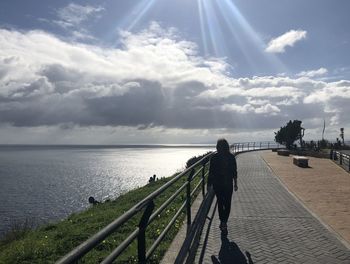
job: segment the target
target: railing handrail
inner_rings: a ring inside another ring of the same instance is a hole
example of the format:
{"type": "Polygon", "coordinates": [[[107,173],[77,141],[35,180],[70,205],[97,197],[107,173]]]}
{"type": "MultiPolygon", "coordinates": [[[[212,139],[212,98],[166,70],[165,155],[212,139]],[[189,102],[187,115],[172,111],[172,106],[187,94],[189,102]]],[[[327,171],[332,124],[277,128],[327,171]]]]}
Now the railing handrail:
{"type": "MultiPolygon", "coordinates": [[[[199,169],[204,171],[206,165],[210,162],[210,157],[216,153],[215,151],[205,156],[198,161],[153,192],[132,207],[127,211],[98,232],[75,248],[56,262],[58,264],[62,264],[71,263],[81,258],[113,232],[143,209],[148,207],[153,200],[174,184],[176,182],[187,174],[193,174],[188,179],[188,180],[181,188],[189,184],[193,179],[194,169],[201,165],[203,168],[199,169]]],[[[231,149],[237,146],[242,146],[253,143],[255,147],[254,150],[259,150],[259,146],[263,144],[271,144],[271,149],[273,144],[281,145],[272,141],[263,141],[261,142],[253,142],[235,143],[231,145],[231,149]]],[[[121,247],[126,248],[136,237],[139,233],[139,228],[137,228],[120,244],[118,248],[121,247]]],[[[204,184],[204,177],[196,187],[196,191],[201,184],[204,184]]],[[[180,216],[179,212],[184,208],[185,204],[183,204],[178,212],[175,216],[180,216]]],[[[147,222],[151,216],[150,214],[146,222],[147,222]]],[[[235,153],[241,152],[239,149],[235,153]]],[[[173,217],[172,221],[177,218],[173,217]]],[[[244,151],[244,147],[242,147],[242,151],[244,151]]],[[[204,172],[202,176],[205,177],[204,172]]],[[[194,192],[192,190],[191,196],[194,192]]],[[[266,149],[265,147],[260,149],[266,149]]],[[[151,211],[152,214],[153,207],[151,211]]],[[[147,228],[148,223],[146,223],[147,228]]]]}
{"type": "Polygon", "coordinates": [[[260,143],[258,144],[263,143],[271,143],[278,144],[280,144],[275,142],[275,141],[248,141],[244,142],[235,142],[230,145],[240,144],[255,143],[260,143]]]}
{"type": "Polygon", "coordinates": [[[342,150],[332,150],[335,152],[342,155],[343,156],[347,157],[349,159],[350,158],[350,154],[344,153],[340,151],[342,150]]]}
{"type": "Polygon", "coordinates": [[[204,161],[212,156],[216,152],[212,152],[207,155],[195,163],[178,175],[177,175],[172,179],[150,194],[127,211],[122,215],[102,229],[90,238],[78,246],[58,261],[57,264],[70,263],[78,259],[83,256],[102,241],[115,230],[122,225],[128,220],[135,215],[145,207],[147,206],[148,202],[152,200],[158,196],[171,186],[181,178],[204,161]]]}
{"type": "Polygon", "coordinates": [[[338,156],[339,158],[339,165],[345,169],[346,170],[350,172],[350,155],[345,153],[341,152],[341,150],[331,149],[330,153],[330,159],[334,161],[338,160],[338,156]]]}

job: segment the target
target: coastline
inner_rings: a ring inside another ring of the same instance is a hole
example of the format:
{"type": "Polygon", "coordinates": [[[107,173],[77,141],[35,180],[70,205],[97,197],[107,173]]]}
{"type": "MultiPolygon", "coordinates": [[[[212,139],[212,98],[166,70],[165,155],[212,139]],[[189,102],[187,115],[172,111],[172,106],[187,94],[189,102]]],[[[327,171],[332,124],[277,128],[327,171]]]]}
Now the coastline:
{"type": "MultiPolygon", "coordinates": [[[[9,233],[0,243],[0,263],[31,263],[54,262],[107,225],[117,218],[145,197],[173,178],[176,174],[169,177],[163,178],[146,185],[129,191],[113,200],[89,207],[88,209],[78,213],[74,213],[65,219],[55,223],[42,226],[34,230],[21,230],[20,228],[9,233]]],[[[102,258],[106,256],[130,234],[137,227],[141,215],[139,213],[132,219],[126,223],[113,234],[107,238],[97,247],[83,258],[83,263],[95,263],[100,262],[102,258]]],[[[162,230],[184,202],[186,189],[183,191],[166,210],[150,224],[147,230],[147,239],[155,240],[159,235],[162,230]]],[[[184,214],[182,213],[170,230],[165,239],[152,256],[152,261],[158,263],[167,250],[170,244],[180,228],[183,222],[184,214]]],[[[176,191],[187,179],[187,177],[182,177],[173,185],[166,190],[156,201],[156,209],[176,191]]],[[[125,252],[118,258],[118,262],[132,262],[137,258],[136,241],[134,241],[125,252]]],[[[195,179],[192,184],[198,184],[199,179],[195,179]]]]}
{"type": "Polygon", "coordinates": [[[25,222],[28,218],[33,225],[40,225],[66,218],[72,213],[84,210],[89,206],[87,197],[92,196],[99,201],[103,201],[107,199],[113,199],[133,189],[147,184],[150,177],[155,174],[158,178],[167,177],[183,169],[189,158],[206,152],[207,148],[167,148],[163,147],[141,148],[94,148],[83,146],[79,148],[63,147],[51,149],[46,146],[42,147],[0,148],[0,200],[7,201],[0,205],[0,236],[10,229],[14,222],[25,222]]]}

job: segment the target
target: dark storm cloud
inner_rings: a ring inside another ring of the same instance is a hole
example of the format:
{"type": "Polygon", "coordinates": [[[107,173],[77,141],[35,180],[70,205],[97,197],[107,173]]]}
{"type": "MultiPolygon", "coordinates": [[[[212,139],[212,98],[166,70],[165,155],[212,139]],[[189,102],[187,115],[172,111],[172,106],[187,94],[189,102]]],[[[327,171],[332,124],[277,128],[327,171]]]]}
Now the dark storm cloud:
{"type": "Polygon", "coordinates": [[[102,49],[98,47],[65,42],[43,32],[33,32],[23,33],[12,31],[0,30],[0,34],[6,41],[0,42],[0,123],[7,123],[17,127],[58,126],[68,129],[75,126],[87,127],[92,126],[127,126],[143,129],[154,127],[193,129],[227,128],[232,129],[272,129],[290,119],[313,120],[315,126],[325,117],[331,119],[334,125],[344,123],[349,125],[349,113],[350,86],[349,81],[331,82],[316,81],[307,77],[295,78],[266,76],[236,79],[226,75],[226,63],[216,59],[214,63],[196,55],[196,46],[192,43],[178,39],[169,32],[165,32],[156,24],[149,29],[138,34],[124,33],[124,49],[102,49]],[[40,48],[35,44],[41,42],[40,48]]]}

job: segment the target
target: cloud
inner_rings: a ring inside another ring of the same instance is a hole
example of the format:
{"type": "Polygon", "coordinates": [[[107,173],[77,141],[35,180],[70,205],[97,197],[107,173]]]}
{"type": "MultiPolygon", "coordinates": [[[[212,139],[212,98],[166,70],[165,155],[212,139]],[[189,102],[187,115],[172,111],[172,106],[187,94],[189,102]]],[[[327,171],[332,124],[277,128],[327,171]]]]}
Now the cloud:
{"type": "Polygon", "coordinates": [[[322,67],[317,70],[303,71],[297,74],[296,76],[301,77],[307,77],[311,78],[319,76],[323,76],[328,73],[328,70],[327,69],[322,67]]]}
{"type": "Polygon", "coordinates": [[[280,112],[280,109],[276,106],[272,105],[269,103],[263,105],[258,107],[254,107],[254,106],[250,104],[246,104],[242,106],[241,105],[233,104],[226,104],[221,107],[221,108],[223,111],[234,112],[244,114],[250,113],[261,114],[275,115],[276,113],[280,112]]]}
{"type": "Polygon", "coordinates": [[[266,52],[273,53],[284,53],[287,46],[293,47],[295,43],[301,40],[306,38],[307,32],[303,30],[291,30],[278,37],[271,40],[265,50],[266,52]]]}
{"type": "Polygon", "coordinates": [[[73,3],[71,3],[66,6],[57,10],[57,15],[59,19],[55,22],[59,25],[64,28],[79,26],[80,24],[98,13],[104,10],[104,8],[100,6],[95,7],[93,6],[85,5],[85,6],[73,3]]]}
{"type": "Polygon", "coordinates": [[[65,31],[72,40],[94,40],[94,38],[89,32],[86,25],[91,19],[99,18],[100,13],[105,10],[102,6],[81,5],[73,3],[71,3],[66,6],[56,10],[56,14],[57,18],[52,20],[44,18],[37,19],[42,22],[49,23],[59,27],[65,31]]]}
{"type": "Polygon", "coordinates": [[[165,29],[156,23],[152,23],[149,28],[137,33],[121,32],[122,48],[103,48],[93,45],[65,41],[43,31],[35,31],[21,32],[13,30],[0,29],[0,124],[23,128],[46,127],[74,128],[105,127],[109,129],[124,127],[150,131],[172,130],[217,130],[224,129],[237,131],[248,130],[262,131],[279,127],[290,119],[300,119],[307,123],[310,119],[310,128],[317,126],[316,120],[333,120],[333,125],[350,123],[349,109],[350,95],[350,81],[329,82],[311,79],[307,76],[302,78],[292,78],[284,76],[263,76],[248,78],[233,78],[226,74],[229,65],[222,59],[212,59],[199,56],[196,44],[182,39],[174,29],[165,29]]]}

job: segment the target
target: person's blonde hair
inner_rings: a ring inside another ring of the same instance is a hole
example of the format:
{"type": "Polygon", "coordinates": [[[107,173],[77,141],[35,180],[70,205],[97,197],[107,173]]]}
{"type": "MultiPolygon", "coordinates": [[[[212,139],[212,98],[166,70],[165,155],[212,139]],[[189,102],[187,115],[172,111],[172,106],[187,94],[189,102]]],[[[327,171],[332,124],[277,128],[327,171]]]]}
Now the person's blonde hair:
{"type": "Polygon", "coordinates": [[[218,153],[221,154],[226,154],[230,152],[229,149],[229,145],[226,139],[222,138],[220,139],[218,139],[216,147],[218,153]]]}

